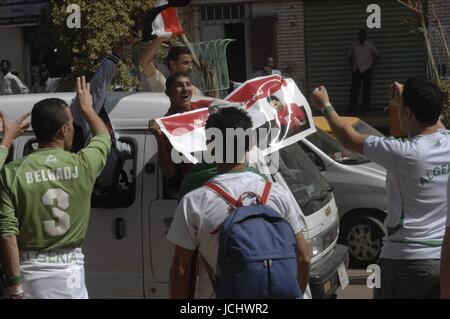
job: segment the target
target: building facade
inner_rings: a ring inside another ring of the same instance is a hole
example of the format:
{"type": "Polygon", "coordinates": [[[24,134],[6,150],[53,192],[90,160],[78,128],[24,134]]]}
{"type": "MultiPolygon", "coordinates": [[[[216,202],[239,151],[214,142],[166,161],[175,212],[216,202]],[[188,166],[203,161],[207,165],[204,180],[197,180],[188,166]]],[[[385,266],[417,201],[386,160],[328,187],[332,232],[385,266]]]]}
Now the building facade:
{"type": "MultiPolygon", "coordinates": [[[[379,7],[381,28],[369,29],[369,40],[373,42],[381,52],[381,57],[373,69],[372,86],[372,110],[381,112],[388,105],[388,96],[389,84],[394,81],[403,81],[409,77],[427,77],[427,60],[421,35],[416,26],[406,22],[411,13],[407,8],[393,0],[281,0],[277,1],[259,0],[238,1],[234,0],[194,0],[181,16],[191,41],[206,41],[226,37],[237,39],[228,49],[230,78],[241,81],[252,76],[253,72],[261,67],[263,56],[269,54],[274,56],[283,75],[294,79],[305,95],[318,85],[327,85],[338,109],[342,111],[347,110],[351,81],[351,71],[348,59],[348,51],[352,42],[356,41],[359,28],[367,27],[367,21],[373,12],[368,10],[369,5],[375,4],[379,7]]],[[[450,19],[450,2],[446,0],[429,0],[424,4],[429,8],[432,1],[447,26],[450,19]]]]}
{"type": "Polygon", "coordinates": [[[17,70],[21,79],[29,86],[31,85],[31,55],[30,48],[26,40],[25,32],[25,28],[35,25],[43,7],[48,5],[49,0],[9,0],[7,1],[0,1],[0,60],[5,59],[10,61],[13,69],[17,70]]]}

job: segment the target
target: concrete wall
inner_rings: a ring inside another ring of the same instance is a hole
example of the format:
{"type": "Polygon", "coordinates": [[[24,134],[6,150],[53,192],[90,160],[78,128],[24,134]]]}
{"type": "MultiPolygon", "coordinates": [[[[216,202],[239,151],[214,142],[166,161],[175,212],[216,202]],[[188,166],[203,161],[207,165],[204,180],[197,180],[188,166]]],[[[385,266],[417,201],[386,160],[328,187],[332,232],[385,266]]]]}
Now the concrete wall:
{"type": "Polygon", "coordinates": [[[284,76],[293,78],[303,92],[306,88],[305,42],[304,29],[304,10],[303,1],[290,1],[274,1],[275,5],[275,12],[278,18],[276,30],[277,36],[277,41],[276,45],[278,53],[278,68],[282,70],[284,76]]]}

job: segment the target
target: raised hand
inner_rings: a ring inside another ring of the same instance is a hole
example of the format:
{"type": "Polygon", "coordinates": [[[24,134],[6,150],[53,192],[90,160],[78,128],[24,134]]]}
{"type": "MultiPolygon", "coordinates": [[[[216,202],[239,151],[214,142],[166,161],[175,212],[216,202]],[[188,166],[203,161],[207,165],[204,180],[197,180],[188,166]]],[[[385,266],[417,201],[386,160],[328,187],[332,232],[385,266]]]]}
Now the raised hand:
{"type": "Polygon", "coordinates": [[[31,113],[26,113],[13,122],[10,122],[7,117],[3,112],[0,112],[0,120],[2,125],[0,128],[0,132],[3,132],[3,139],[1,144],[8,149],[11,145],[14,139],[19,136],[23,134],[30,125],[30,121],[27,120],[31,113]]]}
{"type": "Polygon", "coordinates": [[[391,86],[390,95],[391,100],[391,104],[397,105],[397,106],[401,105],[403,100],[402,96],[404,87],[403,84],[402,84],[398,82],[394,82],[391,86]]]}
{"type": "Polygon", "coordinates": [[[151,133],[156,136],[161,136],[162,134],[162,133],[161,129],[159,125],[156,121],[157,120],[150,120],[148,126],[151,133]]]}
{"type": "Polygon", "coordinates": [[[320,86],[315,89],[314,90],[311,95],[312,104],[320,111],[322,111],[325,106],[330,103],[330,99],[327,90],[324,86],[320,86]]]}
{"type": "Polygon", "coordinates": [[[93,109],[93,98],[90,92],[90,84],[86,82],[86,80],[85,76],[82,76],[77,78],[77,96],[78,106],[82,112],[85,112],[90,110],[93,109]]]}

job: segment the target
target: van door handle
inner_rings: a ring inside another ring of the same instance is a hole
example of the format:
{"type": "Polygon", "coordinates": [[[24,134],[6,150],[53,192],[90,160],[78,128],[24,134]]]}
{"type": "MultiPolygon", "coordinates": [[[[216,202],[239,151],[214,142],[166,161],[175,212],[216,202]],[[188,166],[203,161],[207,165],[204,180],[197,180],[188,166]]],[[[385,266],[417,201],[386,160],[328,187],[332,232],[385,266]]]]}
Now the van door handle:
{"type": "Polygon", "coordinates": [[[125,234],[125,220],[122,218],[116,218],[115,225],[115,227],[116,239],[120,240],[124,238],[125,234]]]}

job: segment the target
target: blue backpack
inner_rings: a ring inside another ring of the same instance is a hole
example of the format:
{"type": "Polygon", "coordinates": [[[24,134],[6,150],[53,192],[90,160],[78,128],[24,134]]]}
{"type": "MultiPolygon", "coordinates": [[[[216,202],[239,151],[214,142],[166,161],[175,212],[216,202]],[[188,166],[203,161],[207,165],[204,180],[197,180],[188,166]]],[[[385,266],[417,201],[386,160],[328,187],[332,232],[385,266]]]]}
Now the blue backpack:
{"type": "Polygon", "coordinates": [[[266,205],[272,184],[267,182],[262,197],[252,193],[245,193],[237,201],[218,185],[210,183],[205,185],[215,192],[235,208],[223,222],[220,232],[218,258],[216,276],[206,261],[200,256],[206,267],[214,287],[217,299],[235,298],[240,299],[302,299],[302,294],[297,279],[297,269],[296,238],[291,226],[279,213],[266,205]],[[245,194],[250,194],[255,196],[257,200],[257,205],[243,206],[242,199],[245,194]]]}

